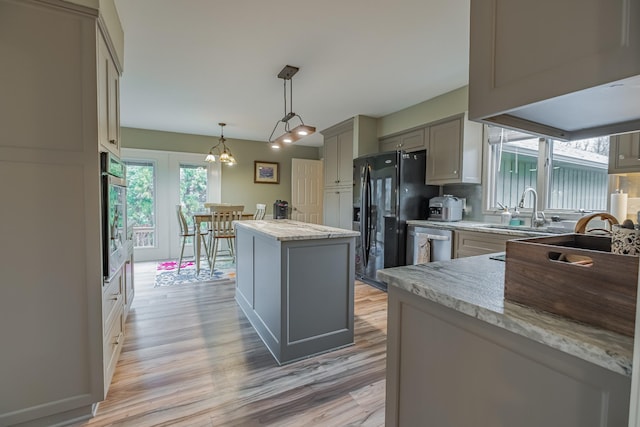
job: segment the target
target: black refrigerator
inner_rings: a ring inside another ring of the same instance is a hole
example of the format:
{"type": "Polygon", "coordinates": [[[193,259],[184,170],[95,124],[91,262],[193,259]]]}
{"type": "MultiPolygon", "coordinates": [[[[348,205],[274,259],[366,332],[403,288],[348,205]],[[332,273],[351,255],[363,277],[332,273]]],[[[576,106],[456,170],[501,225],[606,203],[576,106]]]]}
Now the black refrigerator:
{"type": "Polygon", "coordinates": [[[354,160],[354,186],[353,229],[360,232],[356,246],[356,278],[386,291],[386,285],[376,280],[376,271],[380,269],[405,265],[406,237],[407,230],[406,221],[413,219],[426,219],[428,214],[428,199],[439,195],[439,187],[425,185],[426,169],[426,151],[408,152],[397,151],[381,153],[360,157],[354,160]]]}

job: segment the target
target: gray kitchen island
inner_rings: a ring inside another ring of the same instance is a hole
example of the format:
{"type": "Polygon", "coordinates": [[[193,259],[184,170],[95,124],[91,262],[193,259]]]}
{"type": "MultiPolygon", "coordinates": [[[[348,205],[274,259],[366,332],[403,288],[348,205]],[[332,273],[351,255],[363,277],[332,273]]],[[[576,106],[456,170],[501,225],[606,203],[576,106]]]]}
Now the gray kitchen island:
{"type": "Polygon", "coordinates": [[[535,427],[611,427],[626,426],[629,412],[630,384],[633,338],[581,323],[504,300],[504,262],[492,259],[492,254],[380,270],[377,277],[388,284],[388,314],[386,426],[423,426],[489,427],[502,426],[535,427]]]}
{"type": "Polygon", "coordinates": [[[355,237],[360,233],[354,231],[288,220],[236,221],[236,265],[237,271],[235,299],[278,363],[284,364],[353,344],[354,330],[355,237]]]}

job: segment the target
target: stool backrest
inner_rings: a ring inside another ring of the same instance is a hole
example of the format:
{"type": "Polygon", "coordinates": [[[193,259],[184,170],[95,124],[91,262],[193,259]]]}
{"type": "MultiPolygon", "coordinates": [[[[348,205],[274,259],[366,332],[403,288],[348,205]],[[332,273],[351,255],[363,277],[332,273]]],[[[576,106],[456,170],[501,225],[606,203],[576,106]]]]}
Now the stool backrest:
{"type": "Polygon", "coordinates": [[[256,204],[256,211],[253,218],[255,220],[260,220],[264,219],[266,212],[266,204],[256,204]]]}

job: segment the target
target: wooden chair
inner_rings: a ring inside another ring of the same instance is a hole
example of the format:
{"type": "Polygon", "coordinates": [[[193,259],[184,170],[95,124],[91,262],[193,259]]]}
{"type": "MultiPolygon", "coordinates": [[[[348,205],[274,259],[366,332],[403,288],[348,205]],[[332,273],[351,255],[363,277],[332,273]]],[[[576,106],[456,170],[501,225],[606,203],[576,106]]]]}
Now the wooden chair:
{"type": "Polygon", "coordinates": [[[211,267],[211,274],[213,274],[216,260],[220,246],[220,240],[226,240],[231,258],[235,261],[234,241],[235,237],[235,229],[232,222],[241,220],[244,209],[244,205],[229,205],[227,206],[217,206],[212,214],[212,218],[210,231],[211,247],[210,263],[211,267]]]}
{"type": "Polygon", "coordinates": [[[266,204],[256,204],[256,211],[253,218],[255,220],[260,220],[264,219],[266,212],[266,204]]]}
{"type": "MultiPolygon", "coordinates": [[[[193,240],[194,252],[194,257],[197,252],[195,247],[196,243],[196,232],[195,228],[191,230],[188,226],[186,218],[182,210],[182,206],[177,204],[176,209],[178,220],[180,227],[181,249],[178,264],[178,274],[180,273],[181,265],[183,258],[184,250],[187,238],[192,236],[193,240]]],[[[209,251],[208,247],[207,240],[208,231],[201,232],[202,242],[204,246],[205,250],[205,254],[207,254],[207,260],[210,265],[209,256],[209,251]]]]}

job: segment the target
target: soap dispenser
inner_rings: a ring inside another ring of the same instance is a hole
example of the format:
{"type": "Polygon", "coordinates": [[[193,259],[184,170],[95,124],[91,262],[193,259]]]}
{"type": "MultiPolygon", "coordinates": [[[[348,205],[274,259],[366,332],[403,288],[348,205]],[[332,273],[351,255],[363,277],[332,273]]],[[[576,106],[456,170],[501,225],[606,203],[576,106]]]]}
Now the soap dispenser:
{"type": "Polygon", "coordinates": [[[508,207],[498,203],[498,205],[504,210],[501,214],[501,224],[505,225],[509,225],[511,218],[512,217],[508,207]]]}

